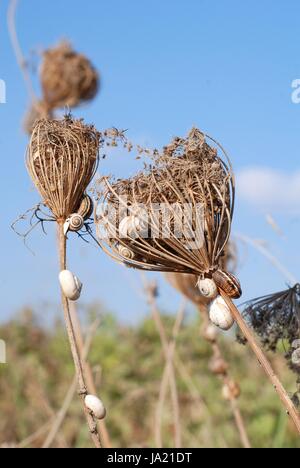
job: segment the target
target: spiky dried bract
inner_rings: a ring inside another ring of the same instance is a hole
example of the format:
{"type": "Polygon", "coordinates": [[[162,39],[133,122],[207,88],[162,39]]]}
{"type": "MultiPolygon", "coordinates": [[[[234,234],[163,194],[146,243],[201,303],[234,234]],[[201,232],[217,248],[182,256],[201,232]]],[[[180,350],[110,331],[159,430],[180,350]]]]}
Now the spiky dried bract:
{"type": "Polygon", "coordinates": [[[170,145],[165,147],[162,153],[153,152],[151,164],[147,165],[144,170],[132,178],[114,182],[106,178],[102,180],[102,186],[100,190],[100,204],[108,208],[96,216],[100,242],[106,248],[103,241],[103,226],[106,226],[109,238],[107,251],[116,260],[133,267],[145,270],[186,273],[198,275],[209,274],[217,269],[229,238],[234,205],[234,180],[230,163],[225,153],[226,161],[221,160],[216,147],[209,146],[207,138],[200,130],[193,128],[186,139],[176,137],[170,145]],[[136,236],[123,236],[120,227],[124,218],[129,214],[144,227],[136,236]],[[116,231],[112,234],[114,226],[108,214],[113,207],[119,214],[116,223],[116,231]],[[122,256],[120,246],[127,248],[133,255],[122,256]],[[184,229],[177,233],[177,226],[181,223],[184,229]],[[162,214],[162,207],[166,211],[162,214]],[[136,208],[142,206],[142,210],[136,208]]]}
{"type": "Polygon", "coordinates": [[[85,192],[94,175],[97,168],[100,142],[100,134],[93,126],[85,125],[82,120],[73,120],[69,115],[61,120],[49,120],[43,119],[38,121],[33,131],[27,151],[26,162],[29,173],[44,202],[52,212],[58,222],[64,222],[69,215],[77,212],[85,192]]]}
{"type": "Polygon", "coordinates": [[[291,369],[300,377],[300,366],[294,364],[292,357],[294,352],[294,342],[300,339],[300,284],[296,284],[295,286],[284,291],[261,298],[256,299],[248,303],[243,313],[245,317],[255,331],[259,336],[265,348],[274,352],[278,351],[278,344],[282,343],[286,351],[286,358],[291,369]]]}
{"type": "Polygon", "coordinates": [[[43,62],[41,66],[40,75],[43,93],[43,97],[45,101],[51,109],[62,108],[66,106],[73,107],[77,106],[83,102],[91,100],[96,96],[99,88],[99,75],[87,57],[74,51],[68,42],[61,42],[58,46],[48,50],[44,54],[43,62]]]}

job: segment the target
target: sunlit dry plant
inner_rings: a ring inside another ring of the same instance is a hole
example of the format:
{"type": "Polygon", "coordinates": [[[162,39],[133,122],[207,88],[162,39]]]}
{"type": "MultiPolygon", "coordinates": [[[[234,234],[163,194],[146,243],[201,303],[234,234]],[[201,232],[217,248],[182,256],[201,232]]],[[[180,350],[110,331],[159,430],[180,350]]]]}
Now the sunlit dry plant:
{"type": "Polygon", "coordinates": [[[230,273],[222,271],[220,263],[230,236],[235,198],[235,188],[234,177],[230,161],[221,146],[211,139],[216,147],[210,146],[206,141],[210,138],[194,127],[186,139],[177,138],[160,153],[154,150],[151,164],[146,166],[144,171],[129,179],[115,181],[104,177],[98,189],[99,203],[95,211],[95,220],[99,242],[103,248],[115,261],[137,269],[152,271],[193,274],[197,276],[200,291],[204,291],[208,298],[216,298],[210,307],[210,319],[223,330],[228,330],[236,321],[278,394],[300,433],[300,417],[288,394],[273,369],[271,364],[256,341],[251,330],[231,300],[241,297],[242,291],[238,280],[230,273]],[[218,155],[218,150],[222,151],[224,160],[218,155]]]}
{"type": "Polygon", "coordinates": [[[221,159],[217,150],[207,143],[208,137],[194,127],[186,139],[177,138],[160,153],[154,150],[151,163],[136,176],[130,179],[114,181],[104,178],[100,190],[100,201],[101,209],[97,210],[96,217],[99,239],[103,241],[103,228],[106,232],[108,248],[102,243],[107,252],[116,260],[130,266],[144,270],[185,273],[195,275],[201,280],[206,278],[214,280],[218,287],[225,290],[229,296],[237,298],[241,296],[240,285],[236,279],[219,268],[230,234],[232,217],[234,209],[235,186],[231,165],[224,151],[226,162],[221,159]],[[117,212],[117,219],[111,219],[117,212]]]}
{"type": "Polygon", "coordinates": [[[88,387],[86,383],[82,359],[80,354],[70,310],[69,302],[79,299],[82,287],[80,280],[67,269],[67,240],[66,235],[69,230],[79,232],[92,212],[92,201],[86,194],[86,190],[94,175],[98,163],[101,134],[92,126],[85,125],[82,120],[74,120],[70,115],[61,120],[43,120],[37,121],[28,147],[26,161],[28,171],[45,204],[52,214],[58,226],[60,273],[59,277],[62,294],[62,303],[69,340],[78,380],[78,387],[93,442],[97,448],[101,447],[100,437],[97,426],[97,416],[86,403],[88,395],[88,387]]]}
{"type": "Polygon", "coordinates": [[[99,75],[89,60],[85,55],[76,52],[68,42],[63,41],[57,46],[47,50],[44,54],[40,72],[40,77],[43,93],[43,99],[50,110],[67,106],[74,107],[82,103],[93,99],[97,94],[99,87],[99,75]]]}

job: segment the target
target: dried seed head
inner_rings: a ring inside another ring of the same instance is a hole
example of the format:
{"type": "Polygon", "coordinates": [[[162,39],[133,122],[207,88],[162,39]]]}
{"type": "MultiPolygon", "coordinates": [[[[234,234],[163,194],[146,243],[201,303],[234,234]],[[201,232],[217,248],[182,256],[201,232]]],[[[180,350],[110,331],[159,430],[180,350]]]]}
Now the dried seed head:
{"type": "Polygon", "coordinates": [[[139,269],[164,272],[185,273],[205,277],[217,269],[222,260],[229,237],[234,206],[234,179],[229,160],[223,161],[218,154],[218,150],[207,143],[207,137],[197,129],[192,129],[187,139],[177,138],[160,153],[153,152],[151,164],[136,176],[130,179],[111,182],[106,178],[102,179],[99,195],[100,203],[104,203],[108,211],[121,212],[121,208],[127,208],[131,217],[135,206],[142,206],[146,213],[149,222],[148,237],[138,233],[137,238],[130,239],[125,243],[137,256],[130,262],[121,256],[118,247],[120,243],[120,224],[123,218],[116,220],[117,227],[115,236],[107,227],[108,241],[102,237],[102,226],[108,223],[104,216],[96,216],[95,220],[98,230],[99,241],[105,251],[118,261],[139,269]],[[188,206],[188,212],[183,211],[188,206]],[[181,232],[177,236],[179,228],[181,232]]]}
{"type": "Polygon", "coordinates": [[[89,101],[95,97],[99,88],[99,75],[91,63],[85,56],[74,51],[69,43],[62,41],[58,46],[48,50],[44,54],[43,61],[41,66],[40,75],[44,99],[50,109],[69,107],[75,107],[85,101],[89,101]]]}
{"type": "Polygon", "coordinates": [[[96,171],[100,141],[100,135],[94,127],[85,125],[81,120],[74,120],[67,115],[63,120],[42,120],[38,121],[33,131],[27,153],[26,163],[30,175],[45,203],[52,212],[58,222],[63,222],[73,213],[77,213],[87,188],[96,171]]]}

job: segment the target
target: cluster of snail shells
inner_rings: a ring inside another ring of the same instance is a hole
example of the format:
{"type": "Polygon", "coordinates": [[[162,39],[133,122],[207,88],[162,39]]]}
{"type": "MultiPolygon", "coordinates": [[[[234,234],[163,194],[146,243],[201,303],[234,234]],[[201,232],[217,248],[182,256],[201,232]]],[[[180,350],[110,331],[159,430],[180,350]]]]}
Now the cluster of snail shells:
{"type": "Polygon", "coordinates": [[[61,287],[62,290],[65,297],[71,301],[76,301],[80,298],[83,286],[81,282],[71,271],[67,270],[64,270],[60,272],[59,276],[59,280],[61,287]]]}
{"type": "Polygon", "coordinates": [[[86,407],[96,419],[101,420],[103,420],[106,416],[106,409],[102,401],[97,397],[93,395],[87,395],[85,398],[85,405],[86,407]]]}

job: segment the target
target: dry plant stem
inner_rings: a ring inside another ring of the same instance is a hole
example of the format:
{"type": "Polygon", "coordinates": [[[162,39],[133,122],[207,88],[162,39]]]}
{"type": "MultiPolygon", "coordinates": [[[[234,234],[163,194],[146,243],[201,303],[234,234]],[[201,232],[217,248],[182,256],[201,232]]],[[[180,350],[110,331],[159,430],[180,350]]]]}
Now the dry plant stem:
{"type": "MultiPolygon", "coordinates": [[[[252,449],[251,444],[247,432],[245,423],[238,405],[238,400],[232,395],[230,399],[230,404],[233,415],[234,416],[235,422],[240,438],[242,444],[245,449],[252,449]]],[[[217,339],[211,345],[213,350],[214,356],[220,358],[226,362],[224,358],[223,359],[223,354],[217,339]]],[[[204,317],[206,327],[209,323],[207,312],[207,307],[199,305],[198,309],[202,317],[204,317]]],[[[230,379],[229,380],[228,370],[219,376],[225,385],[226,385],[230,379]]]]}
{"type": "MultiPolygon", "coordinates": [[[[152,288],[148,283],[144,275],[142,275],[143,280],[147,294],[153,317],[155,323],[159,334],[166,363],[168,363],[169,355],[169,345],[168,340],[164,326],[161,317],[157,304],[155,294],[153,294],[152,288]]],[[[174,423],[174,436],[175,448],[181,448],[182,444],[181,435],[180,412],[178,395],[174,367],[172,360],[170,363],[169,381],[173,411],[174,423]]],[[[159,423],[159,430],[157,426],[157,436],[156,440],[158,448],[162,448],[162,443],[161,426],[159,423]]]]}
{"type": "Polygon", "coordinates": [[[254,334],[245,321],[239,311],[229,298],[221,291],[222,296],[230,309],[232,314],[240,329],[244,335],[257,358],[260,364],[270,380],[275,389],[283,404],[286,409],[287,413],[292,419],[300,435],[300,416],[283,385],[275,373],[268,359],[260,347],[257,342],[254,334]]]}
{"type": "MultiPolygon", "coordinates": [[[[80,353],[82,361],[84,364],[85,374],[88,391],[90,394],[97,395],[97,390],[92,370],[90,365],[87,361],[87,356],[85,352],[85,348],[80,321],[78,315],[77,309],[75,303],[70,303],[70,306],[76,339],[80,353]]],[[[98,427],[102,442],[103,448],[112,448],[110,437],[104,420],[98,422],[98,427]]]]}
{"type": "MultiPolygon", "coordinates": [[[[83,369],[79,351],[77,346],[75,334],[70,312],[68,299],[61,292],[62,303],[67,331],[71,350],[77,376],[79,392],[81,397],[87,422],[90,432],[92,440],[96,448],[101,448],[101,442],[96,423],[93,417],[85,405],[85,398],[88,393],[85,381],[83,369]]],[[[64,234],[64,230],[63,223],[58,224],[59,247],[60,267],[61,271],[66,269],[66,249],[67,245],[66,238],[64,234]]]]}
{"type": "Polygon", "coordinates": [[[180,308],[177,314],[173,330],[173,338],[168,347],[168,356],[162,378],[160,387],[159,398],[156,408],[155,423],[155,430],[156,440],[158,445],[162,445],[161,427],[162,417],[164,405],[166,398],[167,393],[167,389],[170,378],[170,373],[173,366],[174,368],[174,358],[176,347],[176,343],[184,317],[185,309],[185,302],[180,308]]]}
{"type": "Polygon", "coordinates": [[[23,75],[27,88],[29,94],[33,102],[36,103],[37,101],[31,79],[26,65],[26,61],[23,55],[22,50],[20,45],[16,28],[15,19],[19,0],[10,0],[9,4],[7,17],[8,27],[12,44],[16,57],[19,67],[23,75]]]}
{"type": "MultiPolygon", "coordinates": [[[[77,386],[77,376],[75,376],[71,385],[67,393],[61,408],[53,422],[51,426],[51,429],[44,443],[42,448],[46,449],[51,447],[55,439],[66,416],[73,399],[76,392],[77,386]]],[[[99,326],[99,322],[97,319],[92,326],[83,345],[82,354],[84,361],[87,357],[92,344],[93,339],[97,330],[99,326]]]]}

